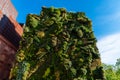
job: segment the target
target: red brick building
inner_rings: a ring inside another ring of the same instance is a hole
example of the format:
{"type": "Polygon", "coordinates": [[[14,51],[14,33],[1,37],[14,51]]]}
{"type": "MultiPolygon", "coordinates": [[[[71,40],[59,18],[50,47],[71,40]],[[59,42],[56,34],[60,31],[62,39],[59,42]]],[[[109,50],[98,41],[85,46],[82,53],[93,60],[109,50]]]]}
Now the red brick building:
{"type": "Polygon", "coordinates": [[[23,32],[23,31],[22,27],[18,24],[16,20],[17,14],[18,14],[16,10],[12,4],[10,0],[0,0],[0,80],[10,80],[8,79],[10,70],[15,59],[15,54],[19,46],[19,42],[21,38],[21,36],[23,32]]]}

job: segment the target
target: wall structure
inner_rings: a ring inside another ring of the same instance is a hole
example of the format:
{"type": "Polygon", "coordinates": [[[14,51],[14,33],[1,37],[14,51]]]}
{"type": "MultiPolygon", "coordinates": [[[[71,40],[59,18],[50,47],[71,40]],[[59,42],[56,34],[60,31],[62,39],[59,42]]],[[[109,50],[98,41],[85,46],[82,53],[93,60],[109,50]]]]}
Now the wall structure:
{"type": "Polygon", "coordinates": [[[18,14],[18,13],[12,4],[10,0],[1,0],[0,3],[0,11],[2,11],[2,13],[10,17],[11,15],[12,18],[16,20],[16,18],[18,14]]]}
{"type": "Polygon", "coordinates": [[[11,67],[12,67],[13,63],[15,60],[15,54],[16,52],[19,47],[19,42],[21,38],[22,32],[23,34],[23,30],[22,28],[16,20],[17,14],[18,14],[16,10],[12,4],[10,0],[1,0],[0,3],[0,80],[8,80],[11,67]]]}

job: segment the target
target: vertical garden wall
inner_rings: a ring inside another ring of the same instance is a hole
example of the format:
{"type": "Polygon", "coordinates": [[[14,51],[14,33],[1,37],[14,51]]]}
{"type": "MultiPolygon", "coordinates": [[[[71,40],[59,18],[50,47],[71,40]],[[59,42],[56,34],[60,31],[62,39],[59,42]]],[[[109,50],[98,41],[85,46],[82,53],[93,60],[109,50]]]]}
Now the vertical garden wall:
{"type": "Polygon", "coordinates": [[[20,43],[20,48],[16,56],[16,61],[15,65],[12,69],[10,78],[12,79],[21,80],[98,80],[96,79],[102,80],[104,79],[103,72],[101,65],[100,55],[97,46],[96,48],[96,43],[97,41],[94,35],[92,28],[92,23],[90,19],[85,16],[85,13],[81,12],[77,12],[75,13],[71,12],[67,12],[64,8],[55,8],[51,7],[51,8],[42,7],[42,10],[40,15],[30,14],[27,16],[26,25],[24,29],[24,33],[22,39],[20,43]]]}

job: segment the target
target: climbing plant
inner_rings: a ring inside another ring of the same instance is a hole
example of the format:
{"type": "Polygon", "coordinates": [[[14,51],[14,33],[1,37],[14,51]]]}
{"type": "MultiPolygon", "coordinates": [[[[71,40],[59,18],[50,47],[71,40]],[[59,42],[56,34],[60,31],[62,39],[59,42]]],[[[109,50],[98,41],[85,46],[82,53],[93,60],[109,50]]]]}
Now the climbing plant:
{"type": "Polygon", "coordinates": [[[15,65],[10,73],[14,73],[13,78],[17,80],[93,80],[100,79],[102,80],[104,76],[103,73],[101,65],[100,57],[96,44],[97,41],[92,30],[92,24],[91,20],[87,18],[83,12],[77,12],[75,13],[71,12],[67,12],[66,9],[62,8],[58,8],[50,7],[51,8],[42,7],[42,11],[41,11],[40,15],[30,14],[27,17],[26,24],[24,29],[24,33],[22,37],[22,39],[20,43],[20,48],[16,56],[16,61],[15,65]]]}

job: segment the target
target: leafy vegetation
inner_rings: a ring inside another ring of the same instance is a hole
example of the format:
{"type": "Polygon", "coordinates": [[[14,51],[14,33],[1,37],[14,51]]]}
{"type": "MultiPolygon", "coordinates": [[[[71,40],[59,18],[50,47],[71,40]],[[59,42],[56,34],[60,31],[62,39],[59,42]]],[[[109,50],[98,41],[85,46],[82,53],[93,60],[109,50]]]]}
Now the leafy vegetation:
{"type": "Polygon", "coordinates": [[[68,12],[63,8],[59,8],[59,9],[51,7],[52,8],[47,8],[43,7],[40,15],[30,14],[27,17],[26,24],[23,35],[22,40],[20,43],[20,48],[16,56],[16,61],[17,61],[15,65],[11,71],[12,76],[11,79],[18,80],[96,80],[98,79],[103,80],[104,78],[103,71],[101,66],[101,62],[98,50],[96,46],[96,39],[92,30],[92,25],[91,20],[88,19],[83,12],[71,13],[73,12],[68,12]]]}
{"type": "Polygon", "coordinates": [[[120,80],[120,58],[118,59],[117,60],[117,61],[115,65],[111,65],[103,64],[103,67],[106,80],[120,80]]]}

